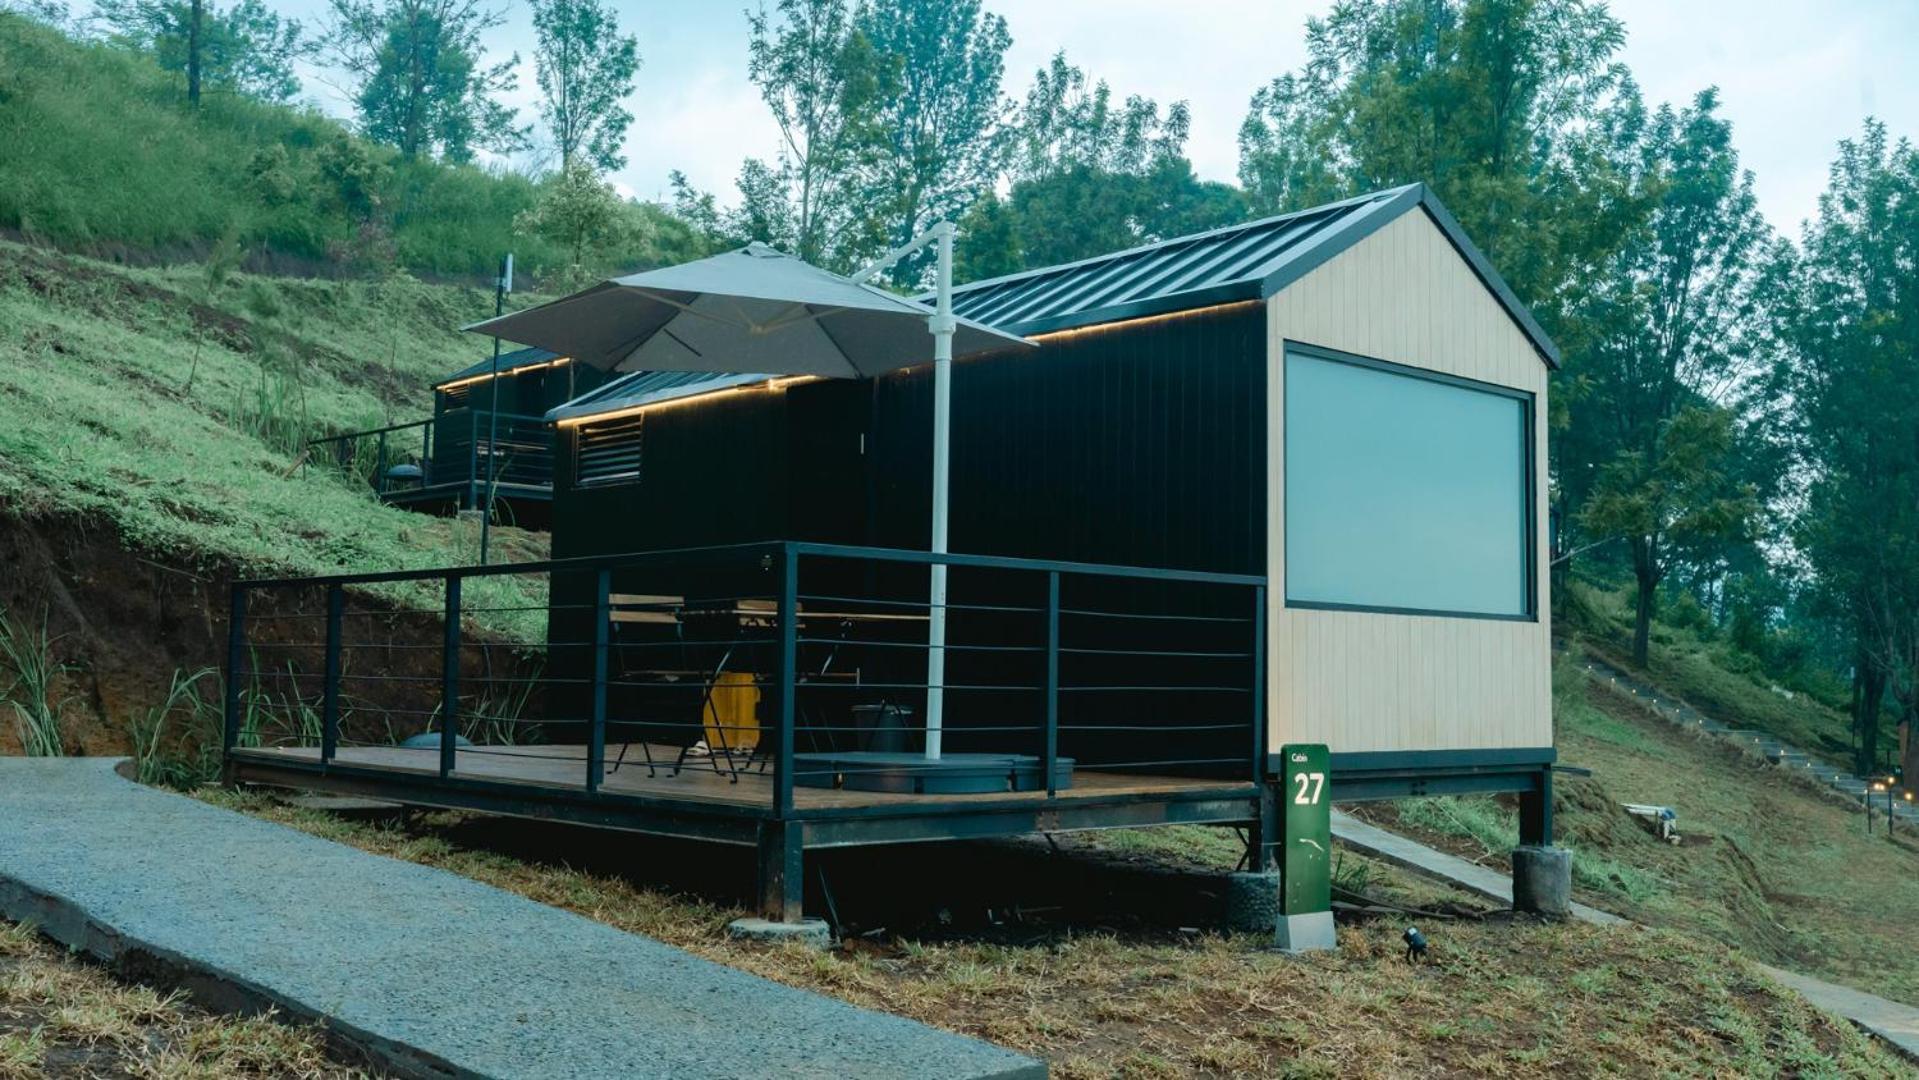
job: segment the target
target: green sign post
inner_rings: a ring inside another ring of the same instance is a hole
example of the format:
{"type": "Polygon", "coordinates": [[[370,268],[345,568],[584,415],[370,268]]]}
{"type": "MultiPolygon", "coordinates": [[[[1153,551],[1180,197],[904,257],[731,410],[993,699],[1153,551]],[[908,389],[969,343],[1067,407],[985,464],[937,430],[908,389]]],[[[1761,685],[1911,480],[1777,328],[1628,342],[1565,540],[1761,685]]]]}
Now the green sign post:
{"type": "Polygon", "coordinates": [[[1330,905],[1331,895],[1329,753],[1324,744],[1291,744],[1283,747],[1279,797],[1281,805],[1281,900],[1275,944],[1288,951],[1297,952],[1336,948],[1336,937],[1330,905]]]}

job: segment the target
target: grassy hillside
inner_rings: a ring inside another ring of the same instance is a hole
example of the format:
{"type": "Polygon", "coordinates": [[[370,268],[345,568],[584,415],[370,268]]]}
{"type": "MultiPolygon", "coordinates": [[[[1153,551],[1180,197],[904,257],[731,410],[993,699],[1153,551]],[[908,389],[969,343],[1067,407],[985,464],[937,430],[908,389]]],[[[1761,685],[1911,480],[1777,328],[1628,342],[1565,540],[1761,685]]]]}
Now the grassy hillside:
{"type": "Polygon", "coordinates": [[[215,285],[198,269],[132,269],[0,243],[0,509],[19,516],[69,515],[110,524],[132,546],[187,562],[213,560],[243,569],[303,573],[434,565],[463,560],[446,522],[384,507],[366,490],[322,469],[294,467],[307,437],[430,413],[429,381],[480,355],[482,342],[453,328],[490,310],[490,298],[476,289],[426,285],[402,279],[378,285],[235,276],[215,285]]]}
{"type": "MultiPolygon", "coordinates": [[[[1767,670],[1763,662],[1709,629],[1656,620],[1646,677],[1666,692],[1687,701],[1703,713],[1737,727],[1764,730],[1801,749],[1845,765],[1852,760],[1850,721],[1845,711],[1847,688],[1840,678],[1822,670],[1804,670],[1784,679],[1767,670]]],[[[1630,668],[1632,613],[1631,590],[1604,591],[1575,581],[1559,599],[1556,632],[1620,667],[1630,668]]],[[[1891,756],[1897,745],[1892,723],[1882,724],[1882,755],[1891,756]]]]}
{"type": "MultiPolygon", "coordinates": [[[[1562,841],[1575,850],[1575,888],[1594,904],[1654,925],[1683,929],[1724,943],[1766,961],[1919,1005],[1919,956],[1898,944],[1912,939],[1919,912],[1919,837],[1867,836],[1859,808],[1704,735],[1671,726],[1610,685],[1588,678],[1574,660],[1562,659],[1556,675],[1555,708],[1560,759],[1595,771],[1591,779],[1561,778],[1554,823],[1562,841]],[[1673,806],[1685,844],[1675,847],[1654,839],[1618,809],[1622,801],[1673,806]]],[[[1489,798],[1420,800],[1367,810],[1369,815],[1474,857],[1501,861],[1518,838],[1513,808],[1489,798]]]]}
{"type": "MultiPolygon", "coordinates": [[[[515,232],[514,218],[535,203],[539,186],[522,175],[402,159],[392,151],[350,137],[340,123],[311,110],[264,104],[231,94],[208,94],[197,111],[186,108],[178,76],[164,73],[145,56],[104,44],[80,43],[18,15],[0,13],[0,180],[0,228],[67,249],[142,262],[227,252],[276,269],[333,274],[352,266],[391,263],[421,275],[483,277],[509,249],[534,277],[565,265],[564,252],[544,239],[515,232]],[[342,149],[364,166],[349,180],[342,180],[342,149]]],[[[655,206],[632,208],[644,234],[620,265],[656,264],[691,250],[691,231],[655,206]]]]}

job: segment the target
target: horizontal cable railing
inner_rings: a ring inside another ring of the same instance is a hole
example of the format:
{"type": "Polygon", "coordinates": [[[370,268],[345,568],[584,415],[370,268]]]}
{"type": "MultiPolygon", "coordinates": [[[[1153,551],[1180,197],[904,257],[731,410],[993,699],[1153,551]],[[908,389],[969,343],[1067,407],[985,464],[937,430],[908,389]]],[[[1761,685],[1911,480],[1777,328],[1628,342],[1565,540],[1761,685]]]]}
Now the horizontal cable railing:
{"type": "Polygon", "coordinates": [[[717,802],[780,818],[952,792],[962,773],[988,788],[1053,800],[1077,785],[1119,791],[1176,783],[1254,782],[1264,765],[1264,579],[1258,576],[784,542],[511,564],[246,581],[233,586],[225,749],[318,769],[392,769],[446,783],[507,782],[601,797],[717,802]],[[932,684],[928,628],[935,617],[945,618],[944,677],[932,684]],[[948,566],[947,603],[929,603],[928,569],[948,566]],[[940,709],[939,740],[929,738],[929,707],[940,709]]]}
{"type": "Polygon", "coordinates": [[[436,417],[310,440],[307,463],[335,469],[369,486],[383,498],[412,492],[449,491],[475,501],[492,485],[509,489],[550,489],[553,481],[553,427],[544,417],[503,412],[494,417],[487,410],[467,407],[447,410],[436,417]]]}

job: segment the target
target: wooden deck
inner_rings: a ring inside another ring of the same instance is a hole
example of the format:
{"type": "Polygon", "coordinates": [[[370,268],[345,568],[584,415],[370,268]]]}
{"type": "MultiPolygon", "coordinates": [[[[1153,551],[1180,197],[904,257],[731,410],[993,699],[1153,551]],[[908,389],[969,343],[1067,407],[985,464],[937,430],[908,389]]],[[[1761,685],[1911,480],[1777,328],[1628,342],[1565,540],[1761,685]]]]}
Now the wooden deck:
{"type": "MultiPolygon", "coordinates": [[[[679,749],[660,745],[650,747],[656,768],[650,776],[641,743],[627,744],[624,764],[614,768],[623,746],[609,743],[606,748],[606,770],[599,789],[607,793],[759,807],[770,806],[773,796],[772,771],[760,772],[757,764],[740,770],[736,783],[726,772],[715,773],[711,759],[690,758],[676,776],[672,767],[679,749]]],[[[454,778],[526,785],[536,789],[585,792],[586,747],[575,745],[461,748],[456,754],[454,778]]],[[[1232,783],[1215,779],[1100,772],[1083,768],[1074,774],[1072,787],[1058,792],[1058,802],[1080,802],[1120,796],[1153,796],[1217,790],[1232,783]]],[[[796,809],[813,810],[965,803],[985,805],[1043,798],[1044,792],[1006,792],[964,795],[922,795],[800,787],[793,790],[796,809]]],[[[438,748],[339,747],[333,763],[438,779],[438,748]]],[[[315,764],[321,754],[317,747],[236,749],[235,756],[269,763],[279,760],[315,764]]]]}

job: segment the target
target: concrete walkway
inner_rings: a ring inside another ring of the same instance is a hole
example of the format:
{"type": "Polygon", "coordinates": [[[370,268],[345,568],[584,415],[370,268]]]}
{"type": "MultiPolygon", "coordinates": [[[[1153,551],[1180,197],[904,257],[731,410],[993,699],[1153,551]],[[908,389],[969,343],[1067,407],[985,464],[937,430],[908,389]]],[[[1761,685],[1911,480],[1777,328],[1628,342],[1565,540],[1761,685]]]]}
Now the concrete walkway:
{"type": "Polygon", "coordinates": [[[56,940],[135,970],[160,970],[237,1001],[270,1002],[301,1018],[319,1020],[388,1067],[407,1076],[538,1077],[1044,1077],[1044,1064],[994,1046],[778,984],[443,871],[390,859],[129,782],[106,759],[0,759],[0,915],[35,923],[56,940]]]}
{"type": "MultiPolygon", "coordinates": [[[[1477,864],[1376,827],[1336,809],[1331,813],[1334,840],[1358,851],[1509,906],[1512,898],[1510,874],[1477,864]]],[[[1843,986],[1763,964],[1755,964],[1771,978],[1799,993],[1817,1007],[1843,1017],[1886,1042],[1911,1059],[1919,1062],[1919,1009],[1843,986]]],[[[1600,925],[1627,925],[1628,919],[1575,902],[1572,912],[1577,919],[1600,925]]]]}

